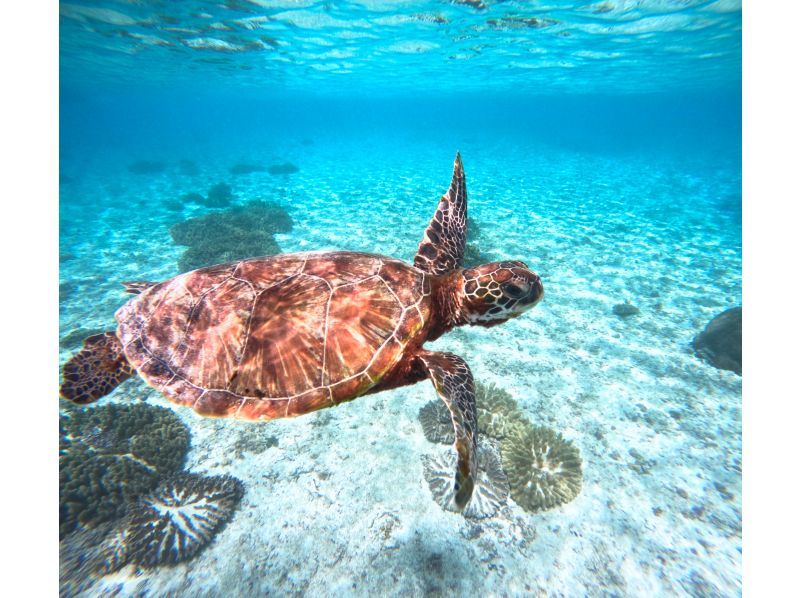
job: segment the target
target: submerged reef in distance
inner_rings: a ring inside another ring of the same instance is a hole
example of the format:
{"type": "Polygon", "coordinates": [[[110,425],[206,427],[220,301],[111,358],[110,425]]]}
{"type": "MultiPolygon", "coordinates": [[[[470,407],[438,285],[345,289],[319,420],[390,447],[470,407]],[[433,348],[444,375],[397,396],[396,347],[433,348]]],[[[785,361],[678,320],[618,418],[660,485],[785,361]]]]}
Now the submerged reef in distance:
{"type": "Polygon", "coordinates": [[[130,164],[128,167],[129,172],[142,175],[147,174],[156,174],[161,173],[166,169],[166,165],[162,162],[158,161],[140,160],[130,164]]]}
{"type": "MultiPolygon", "coordinates": [[[[516,402],[508,392],[494,385],[485,385],[479,382],[475,384],[479,435],[478,456],[478,476],[472,500],[464,512],[464,516],[470,518],[491,517],[506,503],[509,493],[514,501],[525,510],[532,513],[553,508],[571,501],[579,494],[582,483],[582,464],[579,450],[558,433],[546,427],[533,425],[525,418],[516,402]]],[[[450,449],[447,453],[435,456],[423,456],[424,473],[434,499],[444,510],[455,510],[452,500],[453,494],[453,473],[456,456],[450,449]]],[[[426,437],[431,442],[451,445],[454,441],[452,420],[448,409],[440,399],[428,403],[419,410],[419,419],[426,437]]]]}
{"type": "Polygon", "coordinates": [[[228,210],[190,219],[173,225],[170,230],[171,235],[176,244],[189,247],[179,259],[178,265],[179,271],[184,272],[207,266],[253,257],[277,254],[281,251],[273,235],[291,231],[293,224],[291,217],[280,205],[264,202],[254,201],[241,206],[237,206],[228,210]]]}

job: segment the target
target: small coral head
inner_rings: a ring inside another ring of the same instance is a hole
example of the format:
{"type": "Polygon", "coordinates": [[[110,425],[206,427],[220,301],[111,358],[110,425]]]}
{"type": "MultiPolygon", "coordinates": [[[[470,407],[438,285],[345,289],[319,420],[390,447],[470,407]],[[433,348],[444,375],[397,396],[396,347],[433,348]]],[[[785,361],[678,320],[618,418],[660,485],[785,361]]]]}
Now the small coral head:
{"type": "Polygon", "coordinates": [[[505,261],[486,264],[466,269],[462,273],[464,299],[462,311],[467,323],[489,327],[503,322],[519,315],[536,305],[543,296],[543,286],[539,276],[521,261],[505,261]]]}

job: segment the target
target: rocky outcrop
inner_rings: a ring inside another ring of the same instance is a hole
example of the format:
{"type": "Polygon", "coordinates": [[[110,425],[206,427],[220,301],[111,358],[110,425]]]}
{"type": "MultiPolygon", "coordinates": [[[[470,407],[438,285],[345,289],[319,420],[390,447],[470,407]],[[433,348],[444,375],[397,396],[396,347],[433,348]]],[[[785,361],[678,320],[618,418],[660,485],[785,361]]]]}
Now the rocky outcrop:
{"type": "Polygon", "coordinates": [[[742,371],[742,308],[740,306],[726,310],[714,318],[701,333],[696,336],[693,342],[693,347],[697,355],[719,369],[729,370],[741,375],[742,371]]]}

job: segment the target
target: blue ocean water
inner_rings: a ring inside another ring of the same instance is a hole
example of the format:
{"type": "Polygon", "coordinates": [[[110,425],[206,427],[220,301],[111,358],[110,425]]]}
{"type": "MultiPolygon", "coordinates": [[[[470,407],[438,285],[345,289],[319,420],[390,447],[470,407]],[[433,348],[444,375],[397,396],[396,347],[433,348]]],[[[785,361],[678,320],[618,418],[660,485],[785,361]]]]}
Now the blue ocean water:
{"type": "MultiPolygon", "coordinates": [[[[111,450],[120,435],[97,423],[61,438],[101,459],[76,470],[62,450],[61,590],[64,595],[364,595],[737,595],[741,593],[741,376],[698,358],[691,342],[716,315],[741,303],[741,4],[735,0],[606,0],[598,2],[249,0],[161,2],[157,1],[60,3],[60,356],[62,364],[78,351],[85,336],[114,328],[114,312],[126,301],[122,281],[170,279],[189,264],[187,246],[176,241],[175,226],[257,201],[279,206],[292,225],[266,235],[245,223],[235,232],[248,238],[231,249],[219,223],[204,230],[203,260],[276,243],[278,251],[347,250],[380,253],[411,262],[460,150],[466,174],[473,255],[485,260],[522,259],[541,275],[546,297],[533,311],[494,329],[459,328],[426,347],[463,356],[482,385],[496,384],[512,397],[527,422],[553,429],[580,451],[582,484],[576,497],[551,509],[533,510],[513,487],[483,519],[450,512],[439,506],[426,464],[432,456],[446,460],[450,448],[427,439],[418,412],[437,395],[426,381],[302,417],[258,424],[200,417],[133,378],[90,407],[143,405],[171,410],[191,436],[182,469],[202,476],[232,476],[243,484],[242,498],[196,552],[169,563],[148,564],[133,556],[116,568],[86,565],[86,546],[104,546],[154,488],[133,491],[136,470],[119,477],[116,463],[132,459],[130,449],[111,450]],[[211,189],[223,183],[231,191],[223,206],[209,201],[211,189]],[[97,492],[87,492],[83,477],[104,476],[97,492]]],[[[62,417],[78,419],[62,400],[62,417]]],[[[184,522],[203,511],[195,503],[184,522]]]]}

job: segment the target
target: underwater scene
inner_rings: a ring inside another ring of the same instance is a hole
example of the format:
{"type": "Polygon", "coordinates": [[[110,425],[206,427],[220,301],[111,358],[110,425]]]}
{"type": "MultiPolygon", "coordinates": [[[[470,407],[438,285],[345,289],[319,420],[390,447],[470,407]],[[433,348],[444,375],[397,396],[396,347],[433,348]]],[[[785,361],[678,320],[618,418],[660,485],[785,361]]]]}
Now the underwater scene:
{"type": "Polygon", "coordinates": [[[742,440],[741,3],[736,0],[604,0],[593,2],[490,0],[220,0],[60,2],[59,7],[59,373],[59,584],[61,596],[741,596],[742,528],[742,440]]]}

